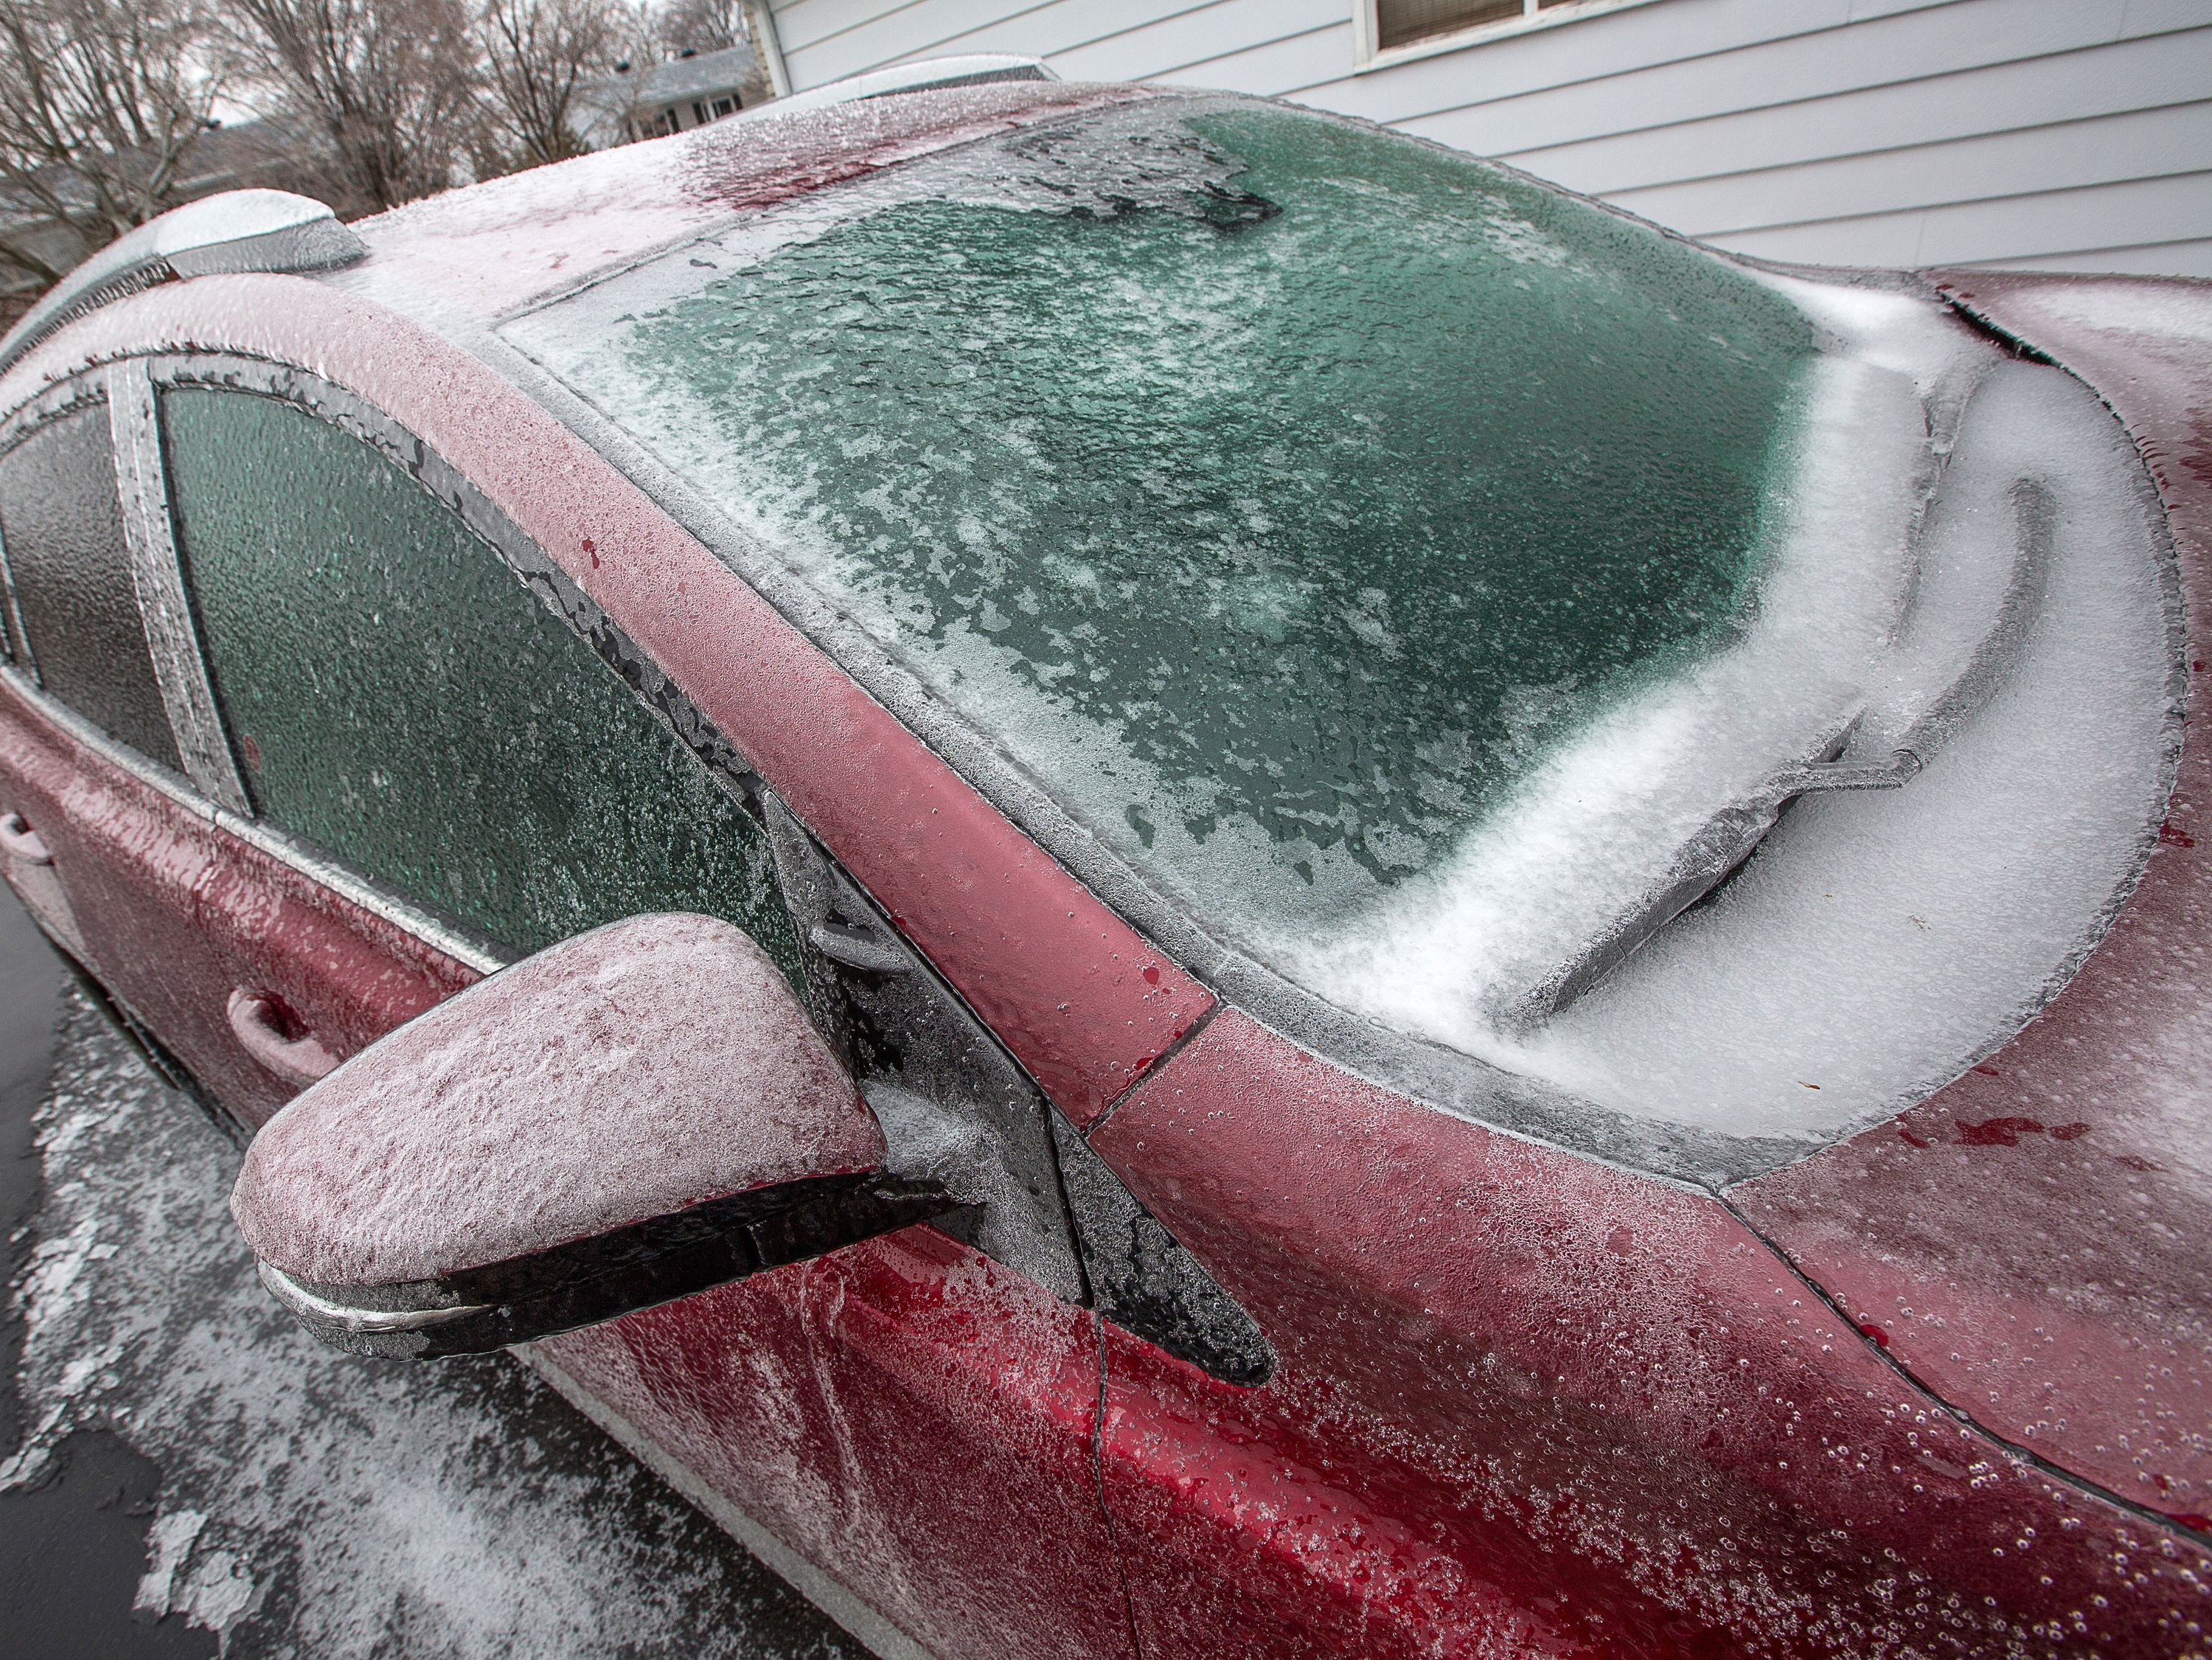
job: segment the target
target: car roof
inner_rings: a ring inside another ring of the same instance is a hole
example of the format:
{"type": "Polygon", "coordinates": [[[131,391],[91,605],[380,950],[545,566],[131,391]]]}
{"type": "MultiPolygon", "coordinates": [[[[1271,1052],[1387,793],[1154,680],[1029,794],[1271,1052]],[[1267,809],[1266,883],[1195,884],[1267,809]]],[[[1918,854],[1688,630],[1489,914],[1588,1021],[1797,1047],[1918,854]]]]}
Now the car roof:
{"type": "Polygon", "coordinates": [[[951,145],[1082,110],[1158,94],[1126,85],[1026,80],[927,89],[787,111],[774,103],[667,137],[626,145],[446,192],[352,224],[368,257],[327,279],[449,333],[471,333],[536,299],[577,286],[595,272],[621,267],[742,211],[790,199],[951,145]]]}

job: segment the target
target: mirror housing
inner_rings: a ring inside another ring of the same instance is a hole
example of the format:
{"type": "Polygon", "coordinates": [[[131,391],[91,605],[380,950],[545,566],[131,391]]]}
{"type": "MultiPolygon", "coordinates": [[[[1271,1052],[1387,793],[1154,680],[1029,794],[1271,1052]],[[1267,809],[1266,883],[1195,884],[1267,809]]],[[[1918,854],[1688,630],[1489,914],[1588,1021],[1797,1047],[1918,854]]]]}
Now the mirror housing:
{"type": "Polygon", "coordinates": [[[918,1222],[954,1207],[941,1189],[888,1175],[883,1131],[774,964],[743,933],[717,918],[669,914],[632,918],[567,940],[479,982],[390,1034],[302,1092],[270,1120],[249,1146],[231,1207],[270,1291],[322,1340],[356,1353],[422,1357],[487,1351],[618,1316],[918,1222]]]}

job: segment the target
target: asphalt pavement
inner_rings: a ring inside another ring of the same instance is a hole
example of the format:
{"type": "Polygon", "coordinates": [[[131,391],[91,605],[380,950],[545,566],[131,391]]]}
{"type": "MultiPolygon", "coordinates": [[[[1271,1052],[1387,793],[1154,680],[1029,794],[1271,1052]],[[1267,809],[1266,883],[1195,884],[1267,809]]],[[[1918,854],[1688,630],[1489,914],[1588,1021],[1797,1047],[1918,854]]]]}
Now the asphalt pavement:
{"type": "Polygon", "coordinates": [[[476,1657],[684,1657],[684,1660],[863,1660],[861,1648],[516,1363],[502,1356],[427,1364],[363,1361],[316,1345],[265,1298],[225,1208],[237,1150],[189,1101],[162,1086],[123,1037],[76,992],[11,896],[0,889],[0,1224],[5,1224],[7,1300],[0,1311],[0,1660],[198,1657],[476,1660],[476,1657]]]}

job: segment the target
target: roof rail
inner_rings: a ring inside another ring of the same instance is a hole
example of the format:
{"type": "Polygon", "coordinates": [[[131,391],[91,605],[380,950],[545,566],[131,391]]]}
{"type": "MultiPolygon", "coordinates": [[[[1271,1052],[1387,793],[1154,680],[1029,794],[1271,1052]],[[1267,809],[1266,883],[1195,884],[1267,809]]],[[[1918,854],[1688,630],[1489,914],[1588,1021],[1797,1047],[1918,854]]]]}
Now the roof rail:
{"type": "Polygon", "coordinates": [[[754,107],[762,114],[816,108],[906,93],[1007,82],[1056,81],[1060,78],[1040,58],[1009,54],[985,53],[944,57],[875,70],[782,97],[754,107]]]}
{"type": "Polygon", "coordinates": [[[235,272],[305,272],[340,267],[363,257],[367,248],[325,204],[305,197],[271,189],[224,192],[179,207],[137,228],[83,261],[43,297],[0,341],[0,374],[3,374],[36,345],[76,319],[132,293],[167,281],[235,272]]]}

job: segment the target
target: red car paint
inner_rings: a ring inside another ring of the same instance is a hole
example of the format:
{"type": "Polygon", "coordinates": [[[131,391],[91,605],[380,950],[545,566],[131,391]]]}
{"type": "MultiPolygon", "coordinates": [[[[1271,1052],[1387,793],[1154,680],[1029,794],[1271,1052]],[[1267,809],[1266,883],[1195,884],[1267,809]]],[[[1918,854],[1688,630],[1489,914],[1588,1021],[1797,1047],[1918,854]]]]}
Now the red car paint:
{"type": "Polygon", "coordinates": [[[1098,1501],[1095,1463],[1101,1371],[1098,1321],[930,1229],[917,1229],[544,1344],[557,1365],[720,1492],[934,1653],[993,1660],[1135,1656],[1114,1541],[1098,1501]]]}
{"type": "Polygon", "coordinates": [[[476,972],[216,826],[54,726],[8,684],[0,682],[0,765],[9,809],[20,812],[52,848],[78,924],[92,946],[88,968],[247,1127],[263,1122],[295,1091],[243,1052],[228,1019],[229,994],[237,988],[269,996],[343,1058],[473,981],[476,972]]]}
{"type": "MultiPolygon", "coordinates": [[[[158,350],[231,350],[305,367],[372,401],[472,480],[651,655],[871,891],[1128,1183],[1260,1323],[1282,1363],[1261,1389],[1224,1386],[926,1227],[553,1341],[547,1355],[593,1399],[923,1645],[942,1655],[2198,1653],[2211,1566],[2193,1493],[2172,1527],[2095,1491],[2142,1505],[2139,1482],[1983,1403],[1998,1374],[2027,1357],[2012,1311],[2055,1312],[2053,1203],[2028,1217],[1966,1158],[2160,1158],[2115,1137],[2126,1105],[2019,1079],[2069,998],[1969,1079],[1905,1118],[1722,1200],[1455,1119],[1358,1079],[1224,1008],[1042,851],[609,464],[485,362],[376,300],[386,244],[349,291],[299,277],[223,277],[151,289],[74,324],[0,381],[0,409],[85,362],[158,350]],[[1948,1362],[1887,1292],[1937,1291],[1961,1241],[1997,1264],[1949,1304],[1980,1323],[1971,1359],[1948,1362]],[[1891,1179],[1869,1146],[1950,1159],[1957,1177],[1891,1179]],[[1843,1314],[1753,1229],[1772,1228],[1843,1314]]],[[[52,846],[99,970],[137,1017],[251,1121],[288,1093],[241,1055],[222,1012],[238,984],[270,994],[343,1055],[467,982],[472,972],[101,761],[11,693],[0,702],[0,798],[52,846]]],[[[597,209],[515,219],[514,282],[465,282],[501,235],[425,278],[480,316],[605,256],[597,209]]],[[[2187,924],[2192,911],[2156,912],[2170,849],[2092,967],[2129,997],[2129,940],[2187,924]]],[[[2205,550],[2202,460],[2161,471],[2192,594],[2205,550]]],[[[2066,1329],[2091,1378],[2125,1376],[2126,1322],[2095,1307],[2066,1329]]],[[[497,198],[476,192],[394,222],[390,269],[435,243],[439,218],[497,198]]],[[[2161,465],[2202,435],[2106,386],[2161,465]]],[[[2195,1319],[2208,1301],[2180,1269],[2162,1294],[2195,1319]]],[[[2194,812],[2192,748],[2172,823],[2200,838],[2194,812]]],[[[1972,305],[1998,307],[2028,288],[1974,279],[1972,305]]],[[[625,151],[677,171],[697,144],[625,151]]],[[[2206,1002],[2172,971],[2160,983],[2178,1009],[2206,1002]]],[[[2165,398],[2203,368],[2167,355],[2165,398]]]]}
{"type": "MultiPolygon", "coordinates": [[[[2212,1193],[2203,1158],[2212,1006],[2206,998],[2203,953],[2212,935],[2212,866],[2203,844],[2212,830],[2212,751],[2203,731],[2204,663],[2191,663],[2189,725],[2167,821],[2142,881],[2107,938],[2045,1012],[2003,1049],[1899,1119],[1747,1185],[1736,1196],[1746,1214],[1858,1320],[1881,1324],[1893,1359],[1998,1436],[2202,1533],[2212,1507],[2212,1193]]],[[[2123,279],[2028,277],[1961,271],[1943,283],[1953,301],[1999,330],[2029,341],[2099,391],[2136,437],[2168,512],[2191,642],[2212,638],[2212,287],[2123,279]]]]}
{"type": "Polygon", "coordinates": [[[1093,1132],[1093,1143],[1259,1319],[1282,1359],[1266,1390],[1233,1391],[1125,1341],[1110,1343],[1103,1471],[1149,1657],[1308,1654],[2064,1652],[2187,1653],[2206,1554],[2010,1453],[1921,1392],[1717,1200],[1437,1114],[1356,1079],[1229,1010],[1093,1132]]]}

